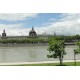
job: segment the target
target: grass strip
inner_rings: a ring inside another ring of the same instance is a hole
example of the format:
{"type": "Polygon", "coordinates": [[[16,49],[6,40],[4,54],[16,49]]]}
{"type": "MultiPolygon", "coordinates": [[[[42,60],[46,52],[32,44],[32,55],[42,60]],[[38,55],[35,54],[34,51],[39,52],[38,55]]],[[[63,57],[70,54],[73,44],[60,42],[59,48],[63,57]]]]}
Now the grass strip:
{"type": "MultiPolygon", "coordinates": [[[[60,66],[59,63],[42,63],[40,64],[20,64],[8,65],[0,65],[3,66],[60,66]]],[[[74,63],[75,62],[64,62],[63,66],[75,66],[74,63]]],[[[76,62],[76,66],[80,66],[80,62],[76,62]]]]}

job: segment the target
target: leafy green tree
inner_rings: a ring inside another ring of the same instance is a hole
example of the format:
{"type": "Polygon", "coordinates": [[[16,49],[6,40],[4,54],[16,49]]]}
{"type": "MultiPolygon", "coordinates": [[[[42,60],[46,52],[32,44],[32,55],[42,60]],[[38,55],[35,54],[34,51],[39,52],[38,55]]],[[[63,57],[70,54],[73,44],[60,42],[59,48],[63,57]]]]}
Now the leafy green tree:
{"type": "Polygon", "coordinates": [[[64,41],[60,40],[58,40],[54,39],[50,41],[49,44],[49,48],[48,49],[50,53],[54,53],[51,55],[47,55],[48,58],[58,58],[60,62],[60,65],[63,65],[63,58],[66,53],[65,50],[65,46],[64,41]]]}
{"type": "Polygon", "coordinates": [[[75,44],[79,47],[76,49],[74,49],[74,64],[76,67],[76,55],[79,54],[80,54],[80,42],[78,42],[75,44]]]}

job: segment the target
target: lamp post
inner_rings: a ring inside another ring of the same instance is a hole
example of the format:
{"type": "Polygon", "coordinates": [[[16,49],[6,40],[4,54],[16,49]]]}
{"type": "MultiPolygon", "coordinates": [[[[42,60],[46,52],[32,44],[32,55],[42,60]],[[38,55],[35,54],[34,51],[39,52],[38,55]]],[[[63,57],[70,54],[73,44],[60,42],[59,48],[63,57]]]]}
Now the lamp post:
{"type": "Polygon", "coordinates": [[[76,50],[74,48],[74,66],[76,66],[76,50]]]}

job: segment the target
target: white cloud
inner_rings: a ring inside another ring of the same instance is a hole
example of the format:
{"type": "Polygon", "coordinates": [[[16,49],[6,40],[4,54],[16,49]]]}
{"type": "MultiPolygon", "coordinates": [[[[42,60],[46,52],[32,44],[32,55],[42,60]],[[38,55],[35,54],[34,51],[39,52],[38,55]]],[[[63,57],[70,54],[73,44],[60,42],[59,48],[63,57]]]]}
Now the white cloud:
{"type": "MultiPolygon", "coordinates": [[[[0,24],[0,36],[2,34],[3,30],[4,29],[5,29],[8,36],[15,36],[28,35],[29,29],[27,28],[23,28],[23,23],[17,24],[18,23],[14,24],[0,24]]],[[[37,17],[37,14],[31,13],[1,13],[0,16],[0,20],[1,20],[5,21],[4,20],[8,21],[12,21],[23,20],[31,18],[37,17]]]]}
{"type": "Polygon", "coordinates": [[[31,17],[36,17],[37,15],[38,14],[30,13],[5,13],[7,14],[3,13],[5,14],[1,13],[0,16],[0,20],[13,21],[21,20],[25,20],[26,18],[29,19],[31,17]]]}
{"type": "Polygon", "coordinates": [[[22,24],[0,24],[0,30],[7,29],[11,29],[22,28],[22,24]]]}
{"type": "MultiPolygon", "coordinates": [[[[62,14],[62,18],[59,19],[61,20],[54,22],[54,21],[48,24],[47,22],[43,27],[43,25],[40,27],[36,26],[35,28],[34,26],[35,31],[39,34],[45,33],[48,34],[54,34],[54,30],[55,31],[57,35],[71,35],[80,34],[80,14],[62,14]]],[[[1,34],[3,29],[6,29],[7,35],[9,36],[13,35],[11,36],[20,36],[23,35],[21,36],[25,35],[25,36],[29,34],[29,30],[30,32],[31,28],[23,28],[23,24],[7,24],[9,25],[5,24],[0,24],[0,34],[1,34]]]]}
{"type": "Polygon", "coordinates": [[[14,34],[17,35],[16,32],[18,32],[20,28],[21,29],[22,28],[22,24],[0,24],[0,34],[2,34],[3,31],[5,28],[6,32],[8,35],[11,35],[14,34]],[[18,30],[17,30],[18,29],[18,30]]]}
{"type": "Polygon", "coordinates": [[[54,34],[54,30],[56,33],[56,34],[61,35],[73,35],[80,34],[80,14],[74,14],[76,13],[72,14],[62,14],[62,18],[60,20],[55,22],[51,22],[51,24],[49,25],[47,25],[38,29],[36,30],[41,33],[54,34]]]}
{"type": "Polygon", "coordinates": [[[18,28],[13,30],[11,29],[6,30],[7,36],[28,36],[29,34],[30,29],[28,28],[23,28],[25,29],[21,28],[23,29],[18,28]]]}

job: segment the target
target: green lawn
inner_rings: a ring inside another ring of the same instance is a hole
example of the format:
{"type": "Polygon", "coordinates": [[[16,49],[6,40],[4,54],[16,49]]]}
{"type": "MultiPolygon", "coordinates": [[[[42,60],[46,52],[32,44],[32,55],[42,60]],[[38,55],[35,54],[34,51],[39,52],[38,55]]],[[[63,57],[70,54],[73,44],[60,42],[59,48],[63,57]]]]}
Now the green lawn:
{"type": "MultiPolygon", "coordinates": [[[[41,64],[25,64],[13,65],[8,65],[11,66],[59,66],[59,63],[43,63],[41,64]]],[[[64,66],[74,66],[74,62],[64,62],[64,66]]],[[[76,62],[76,66],[80,66],[80,62],[76,62]]]]}
{"type": "MultiPolygon", "coordinates": [[[[17,66],[59,66],[59,63],[45,63],[41,64],[21,64],[17,66]]],[[[65,65],[63,66],[74,66],[74,62],[67,62],[63,64],[65,65]]],[[[80,66],[80,62],[78,62],[77,61],[76,66],[80,66]]]]}

